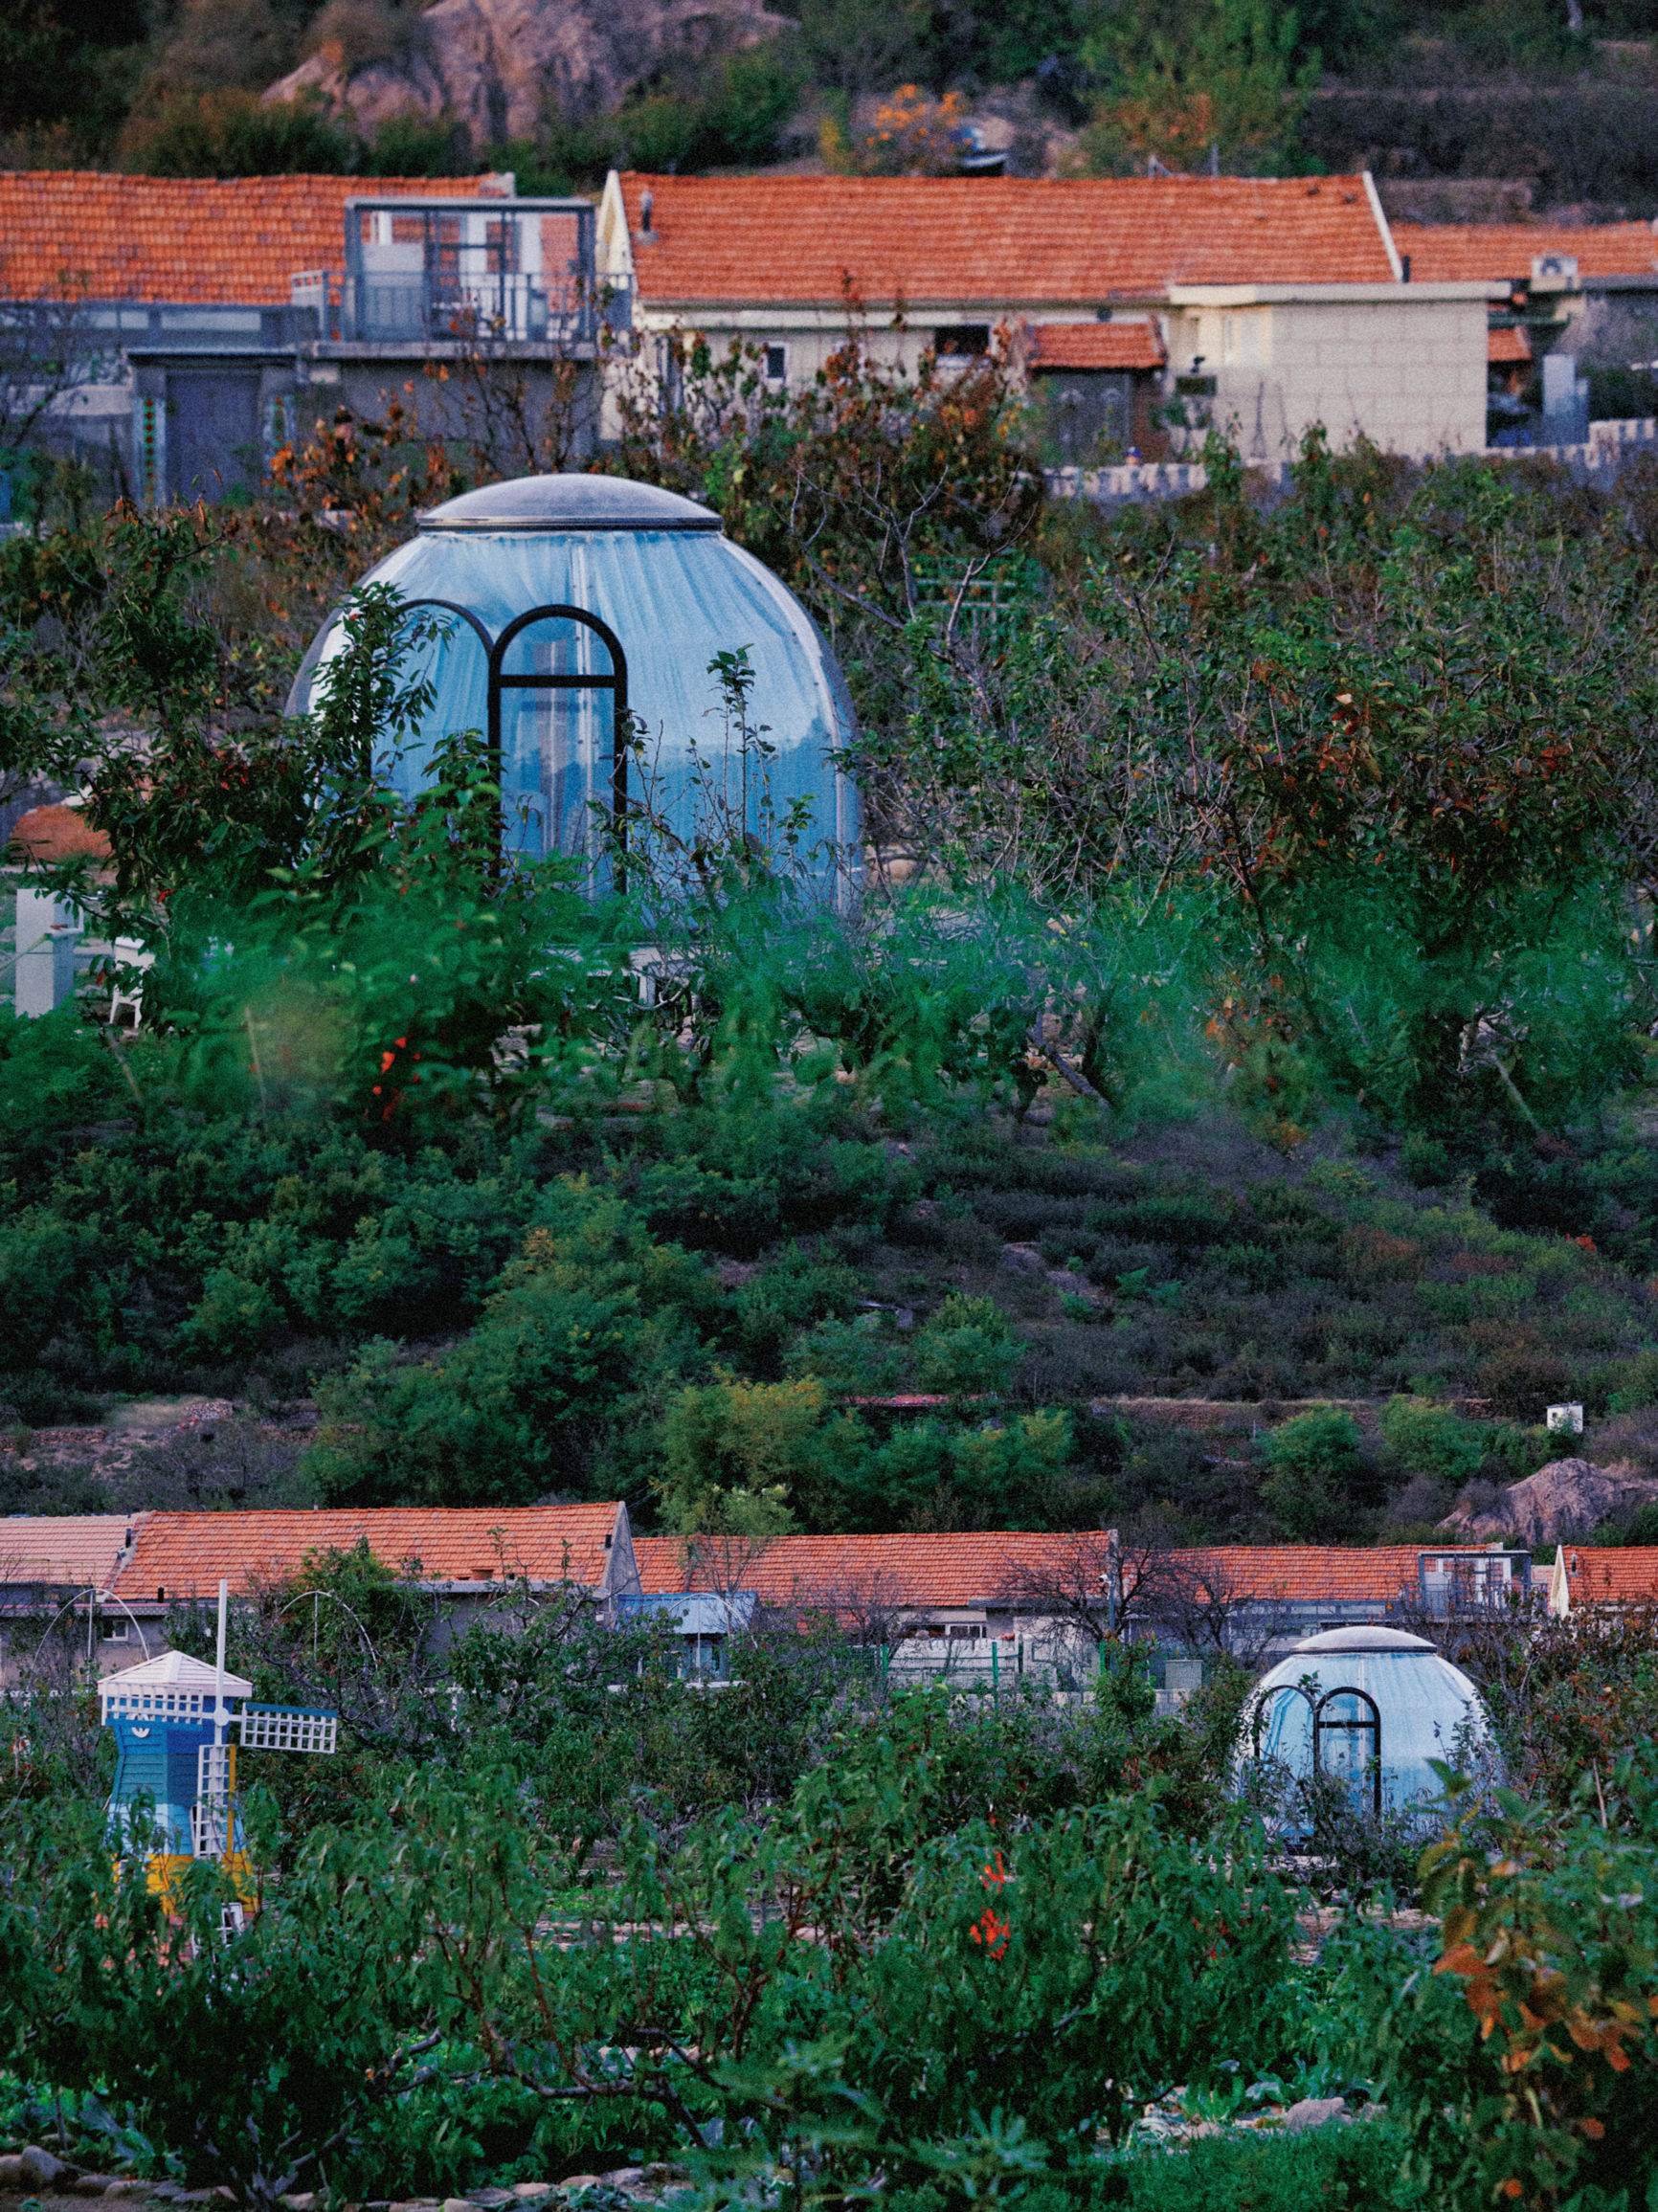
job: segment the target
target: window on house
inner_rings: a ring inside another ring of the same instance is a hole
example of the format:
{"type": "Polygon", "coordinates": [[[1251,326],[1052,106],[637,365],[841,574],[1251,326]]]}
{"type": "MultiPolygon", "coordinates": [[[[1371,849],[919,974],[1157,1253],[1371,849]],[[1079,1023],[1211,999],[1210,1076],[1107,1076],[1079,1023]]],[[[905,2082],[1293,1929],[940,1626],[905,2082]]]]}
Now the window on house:
{"type": "Polygon", "coordinates": [[[942,327],[934,331],[935,351],[941,359],[969,359],[987,355],[990,346],[990,329],[988,325],[973,324],[942,327]]]}
{"type": "Polygon", "coordinates": [[[112,1642],[123,1642],[131,1640],[131,1622],[124,1618],[105,1619],[102,1627],[102,1637],[104,1641],[112,1642]]]}
{"type": "Polygon", "coordinates": [[[787,380],[787,349],[783,344],[768,344],[764,349],[765,359],[765,373],[768,382],[781,383],[787,380]]]}
{"type": "Polygon", "coordinates": [[[1263,316],[1255,310],[1226,313],[1222,319],[1222,356],[1225,366],[1260,367],[1265,360],[1263,316]]]}

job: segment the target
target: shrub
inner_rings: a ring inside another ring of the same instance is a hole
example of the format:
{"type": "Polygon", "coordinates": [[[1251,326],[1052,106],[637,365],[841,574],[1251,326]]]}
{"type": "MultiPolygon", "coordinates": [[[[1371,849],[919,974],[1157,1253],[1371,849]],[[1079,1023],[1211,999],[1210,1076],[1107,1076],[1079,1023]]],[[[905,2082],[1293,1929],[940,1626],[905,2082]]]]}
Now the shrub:
{"type": "Polygon", "coordinates": [[[344,174],[355,168],[359,150],[356,140],[337,126],[321,101],[264,101],[255,93],[233,89],[178,95],[166,101],[153,118],[134,123],[127,135],[126,166],[137,173],[156,176],[230,178],[291,173],[344,174]]]}
{"type": "Polygon", "coordinates": [[[474,1332],[441,1356],[405,1365],[390,1341],[370,1343],[347,1375],[325,1381],[317,1394],[323,1422],[303,1469],[325,1500],[345,1502],[527,1503],[553,1486],[568,1487],[604,1427],[625,1402],[701,1364],[686,1325],[710,1318],[718,1296],[707,1276],[680,1247],[653,1244],[622,1200],[568,1177],[547,1192],[521,1258],[505,1270],[474,1332]]]}
{"type": "Polygon", "coordinates": [[[916,1334],[915,1354],[917,1379],[923,1389],[962,1396],[996,1396],[1007,1391],[1021,1350],[1002,1313],[991,1298],[952,1292],[916,1334]]]}
{"type": "Polygon", "coordinates": [[[1410,2139],[1397,2121],[1366,2114],[1364,2126],[1329,2126],[1290,2135],[1279,2132],[1243,2133],[1182,2143],[1176,2151],[1153,2147],[1104,2171],[1083,2200],[1040,2184],[1022,2200],[1029,2212],[1061,2212],[1062,2205],[1123,2205],[1131,2212],[1333,2212],[1342,2206],[1364,2212],[1429,2212],[1433,2201],[1402,2175],[1410,2139]]]}
{"type": "Polygon", "coordinates": [[[1362,1434],[1353,1414],[1334,1408],[1315,1408],[1292,1418],[1271,1432],[1263,1443],[1263,1454],[1275,1476],[1314,1473],[1338,1482],[1357,1473],[1362,1434]]]}
{"type": "Polygon", "coordinates": [[[1644,1745],[1637,1763],[1647,1778],[1633,1823],[1622,1832],[1577,1809],[1565,1815],[1503,1792],[1491,1813],[1468,1812],[1422,1860],[1423,1904],[1441,1919],[1440,1955],[1431,1971],[1421,1948],[1387,1931],[1352,1928],[1335,1944],[1345,2022],[1338,2040],[1353,2070],[1369,2075],[1412,2140],[1406,2170],[1435,2206],[1465,2212],[1506,2202],[1583,2206],[1631,2203],[1630,2181],[1649,2175],[1658,2156],[1658,2039],[1652,2025],[1655,2003],[1650,1779],[1654,1748],[1644,1745]]]}
{"type": "Polygon", "coordinates": [[[1351,1414],[1333,1408],[1319,1408],[1292,1418],[1266,1439],[1262,1450],[1270,1471],[1261,1489],[1261,1498],[1287,1535],[1298,1541],[1327,1541],[1353,1531],[1352,1488],[1361,1470],[1361,1432],[1351,1414]]]}
{"type": "Polygon", "coordinates": [[[90,1028],[81,1025],[78,1008],[70,1004],[35,1020],[17,1016],[0,998],[0,1151],[26,1159],[39,1156],[51,1139],[78,1125],[132,1112],[134,1103],[114,1052],[90,1028]]]}
{"type": "Polygon", "coordinates": [[[663,1503],[670,1526],[681,1532],[707,1528],[733,1496],[770,1496],[773,1506],[773,1520],[781,1526],[780,1510],[797,1480],[807,1444],[817,1432],[824,1407],[823,1391],[814,1380],[751,1384],[721,1374],[714,1382],[683,1391],[670,1401],[662,1420],[663,1503]]]}
{"type": "Polygon", "coordinates": [[[899,1388],[907,1362],[907,1349],[885,1330],[881,1314],[867,1313],[852,1321],[825,1320],[796,1338],[787,1352],[785,1364],[789,1374],[817,1377],[830,1396],[854,1397],[886,1394],[899,1388]]]}
{"type": "Polygon", "coordinates": [[[1352,1503],[1333,1489],[1329,1475],[1316,1464],[1296,1464],[1274,1474],[1261,1486],[1261,1498],[1287,1537],[1293,1541],[1312,1543],[1328,1542],[1355,1534],[1352,1503]]]}
{"type": "Polygon", "coordinates": [[[1379,1421],[1381,1437],[1410,1473],[1430,1475],[1459,1487],[1475,1477],[1489,1451],[1490,1432],[1487,1424],[1466,1420],[1448,1409],[1416,1397],[1395,1396],[1384,1409],[1379,1421]]]}
{"type": "Polygon", "coordinates": [[[1406,1135],[1400,1147],[1400,1171],[1410,1182],[1424,1188],[1438,1188],[1451,1181],[1452,1166],[1449,1151],[1442,1141],[1418,1131],[1406,1135]]]}
{"type": "Polygon", "coordinates": [[[1658,1403],[1658,1350],[1647,1347],[1632,1360],[1622,1364],[1619,1377],[1609,1395],[1606,1409],[1613,1416],[1632,1414],[1658,1403]]]}
{"type": "Polygon", "coordinates": [[[1540,1346],[1518,1346],[1494,1354],[1481,1365],[1475,1376],[1479,1394],[1489,1398],[1495,1414],[1534,1421],[1539,1419],[1549,1403],[1569,1400],[1573,1392],[1573,1374],[1564,1359],[1540,1346]]]}
{"type": "Polygon", "coordinates": [[[748,1362],[762,1373],[776,1374],[785,1345],[797,1331],[822,1319],[845,1320],[855,1308],[863,1287],[856,1272],[842,1262],[813,1259],[792,1241],[783,1254],[739,1289],[735,1301],[741,1347],[748,1362]]]}

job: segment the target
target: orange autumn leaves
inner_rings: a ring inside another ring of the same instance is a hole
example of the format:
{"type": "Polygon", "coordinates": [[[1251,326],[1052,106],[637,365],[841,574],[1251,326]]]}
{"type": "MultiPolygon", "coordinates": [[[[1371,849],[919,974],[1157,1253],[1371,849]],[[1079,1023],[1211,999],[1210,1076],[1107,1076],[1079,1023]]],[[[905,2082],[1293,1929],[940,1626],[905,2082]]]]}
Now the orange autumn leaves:
{"type": "Polygon", "coordinates": [[[1633,1868],[1620,1866],[1620,1839],[1585,1823],[1542,1835],[1534,1818],[1508,1822],[1498,1849],[1472,1849],[1466,1830],[1429,1850],[1423,1862],[1424,1898],[1442,1909],[1443,1949],[1434,1974],[1457,1977],[1478,2026],[1478,2049],[1491,2071],[1489,2110],[1500,2116],[1487,2148],[1498,2157],[1492,2191],[1497,2200],[1551,2206],[1580,2157],[1617,2133],[1621,2114],[1658,2058],[1658,1992],[1652,1989],[1654,1958],[1639,1922],[1646,1904],[1633,1868]]]}

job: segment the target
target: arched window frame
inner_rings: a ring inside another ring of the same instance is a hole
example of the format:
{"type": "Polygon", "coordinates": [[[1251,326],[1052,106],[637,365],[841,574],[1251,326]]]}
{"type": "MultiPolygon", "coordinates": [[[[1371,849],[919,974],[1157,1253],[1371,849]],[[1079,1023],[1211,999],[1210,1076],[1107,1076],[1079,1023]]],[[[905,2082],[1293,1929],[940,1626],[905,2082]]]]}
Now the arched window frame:
{"type": "MultiPolygon", "coordinates": [[[[486,736],[491,774],[498,788],[503,782],[503,692],[508,690],[606,690],[615,693],[611,783],[614,832],[619,852],[625,852],[627,817],[627,740],[630,728],[626,654],[618,637],[603,620],[579,607],[559,603],[542,605],[514,617],[494,640],[479,616],[459,603],[434,597],[405,601],[400,612],[407,615],[422,610],[436,610],[460,617],[471,629],[484,649],[487,668],[486,736]],[[595,633],[613,662],[610,672],[588,675],[504,674],[504,660],[508,648],[527,628],[546,619],[569,619],[595,633]]],[[[625,888],[624,871],[619,861],[616,873],[616,889],[625,888]]]]}
{"type": "Polygon", "coordinates": [[[1339,1686],[1327,1690],[1314,1706],[1312,1732],[1312,1766],[1315,1776],[1324,1772],[1322,1744],[1325,1734],[1366,1732],[1370,1739],[1370,1754],[1366,1763],[1370,1780],[1374,1815],[1379,1820],[1382,1811],[1381,1737],[1379,1711],[1375,1700],[1356,1686],[1339,1686]],[[1368,1719],[1325,1719],[1325,1710],[1336,1698],[1355,1698],[1368,1712],[1368,1719]]]}
{"type": "Polygon", "coordinates": [[[1263,1756],[1262,1738],[1266,1716],[1275,1700],[1281,1697],[1301,1697],[1307,1704],[1315,1722],[1316,1710],[1311,1694],[1304,1684],[1279,1684],[1261,1694],[1256,1700],[1251,1718],[1250,1730],[1253,1757],[1258,1764],[1263,1756]]]}

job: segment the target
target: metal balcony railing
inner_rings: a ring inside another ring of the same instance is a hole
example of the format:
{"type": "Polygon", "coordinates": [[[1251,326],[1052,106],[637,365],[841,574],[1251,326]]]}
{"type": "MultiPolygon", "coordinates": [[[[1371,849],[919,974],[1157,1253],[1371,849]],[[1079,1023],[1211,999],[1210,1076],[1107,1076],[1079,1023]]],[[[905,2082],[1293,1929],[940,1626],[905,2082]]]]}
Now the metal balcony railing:
{"type": "Polygon", "coordinates": [[[349,201],[346,213],[344,267],[297,271],[292,278],[292,304],[315,312],[319,337],[343,343],[574,346],[593,342],[597,323],[594,250],[595,213],[590,202],[573,200],[421,200],[349,201]]]}

